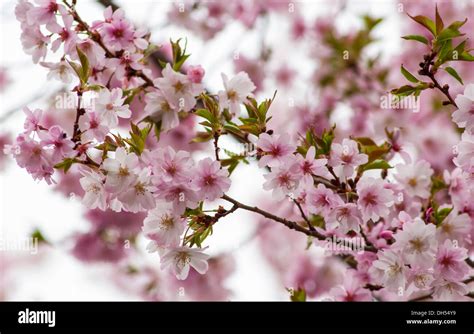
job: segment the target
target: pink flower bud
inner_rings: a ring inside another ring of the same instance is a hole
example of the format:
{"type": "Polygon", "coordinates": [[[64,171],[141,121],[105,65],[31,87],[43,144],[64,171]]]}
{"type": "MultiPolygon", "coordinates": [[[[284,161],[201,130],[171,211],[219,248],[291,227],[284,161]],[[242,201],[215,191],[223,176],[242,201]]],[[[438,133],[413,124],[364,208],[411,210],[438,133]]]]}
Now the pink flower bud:
{"type": "Polygon", "coordinates": [[[386,230],[382,231],[379,235],[380,237],[384,239],[389,240],[393,238],[393,232],[388,230],[386,230]]]}
{"type": "Polygon", "coordinates": [[[190,81],[197,84],[200,83],[201,83],[203,76],[204,78],[205,70],[199,65],[195,66],[189,66],[189,68],[187,71],[187,75],[190,81]]]}

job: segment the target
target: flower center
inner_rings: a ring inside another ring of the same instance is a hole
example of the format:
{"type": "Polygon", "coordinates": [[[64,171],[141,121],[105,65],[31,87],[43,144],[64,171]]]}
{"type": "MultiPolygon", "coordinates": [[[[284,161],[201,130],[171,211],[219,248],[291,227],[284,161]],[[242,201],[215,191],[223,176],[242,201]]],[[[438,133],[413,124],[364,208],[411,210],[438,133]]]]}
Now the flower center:
{"type": "Polygon", "coordinates": [[[227,96],[229,100],[234,101],[237,99],[237,93],[233,90],[231,90],[227,92],[227,96]]]}
{"type": "Polygon", "coordinates": [[[376,205],[377,203],[377,197],[376,195],[372,193],[368,193],[363,199],[365,205],[376,205]]]}
{"type": "Polygon", "coordinates": [[[175,83],[173,87],[175,88],[175,92],[178,93],[176,92],[181,92],[184,88],[184,84],[180,81],[179,81],[175,83]]]}
{"type": "Polygon", "coordinates": [[[409,241],[409,242],[415,251],[419,252],[422,251],[424,244],[419,238],[416,238],[409,241]]]}
{"type": "Polygon", "coordinates": [[[160,224],[160,228],[164,230],[168,230],[174,226],[174,221],[173,217],[172,217],[167,214],[166,214],[162,216],[160,224]]]}
{"type": "Polygon", "coordinates": [[[190,262],[190,258],[188,253],[183,251],[182,252],[178,252],[175,256],[175,260],[176,264],[179,268],[182,268],[190,262]]]}

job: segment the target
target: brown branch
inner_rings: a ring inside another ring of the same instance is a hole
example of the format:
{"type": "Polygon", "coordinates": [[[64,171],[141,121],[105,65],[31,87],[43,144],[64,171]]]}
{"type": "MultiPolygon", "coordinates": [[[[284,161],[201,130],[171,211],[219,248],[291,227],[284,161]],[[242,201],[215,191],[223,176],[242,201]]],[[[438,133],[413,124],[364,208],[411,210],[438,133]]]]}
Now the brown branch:
{"type": "MultiPolygon", "coordinates": [[[[305,228],[296,222],[275,215],[271,213],[254,206],[254,207],[241,203],[229,196],[224,194],[221,198],[237,206],[238,208],[259,214],[266,218],[273,220],[280,223],[284,225],[290,229],[295,230],[304,234],[308,236],[314,237],[322,241],[328,238],[316,230],[310,230],[305,228]]],[[[378,251],[374,247],[369,245],[365,245],[364,250],[374,252],[378,251]]]]}
{"type": "Polygon", "coordinates": [[[437,68],[434,64],[434,58],[436,57],[437,53],[433,51],[429,54],[424,56],[424,62],[420,63],[419,65],[421,68],[418,73],[421,75],[426,76],[432,81],[432,87],[437,89],[445,95],[448,100],[442,104],[450,104],[457,108],[457,105],[454,100],[451,96],[449,92],[449,88],[448,84],[441,86],[435,77],[436,71],[437,73],[437,68]]]}
{"type": "Polygon", "coordinates": [[[303,219],[304,219],[308,226],[311,231],[315,231],[315,229],[314,227],[309,220],[305,214],[300,203],[295,199],[293,199],[293,201],[299,210],[300,213],[303,219]]]}

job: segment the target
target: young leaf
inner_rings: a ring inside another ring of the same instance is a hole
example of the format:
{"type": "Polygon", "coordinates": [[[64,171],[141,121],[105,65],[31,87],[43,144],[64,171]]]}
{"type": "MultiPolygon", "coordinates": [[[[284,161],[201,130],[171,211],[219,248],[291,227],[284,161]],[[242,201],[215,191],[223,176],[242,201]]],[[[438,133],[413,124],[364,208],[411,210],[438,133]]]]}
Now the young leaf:
{"type": "Polygon", "coordinates": [[[408,14],[408,16],[416,22],[423,26],[431,32],[433,36],[436,36],[436,28],[435,24],[432,20],[427,17],[420,15],[414,17],[408,14]]]}
{"type": "Polygon", "coordinates": [[[447,67],[443,69],[452,76],[459,82],[463,85],[464,85],[462,79],[454,68],[450,67],[447,67]]]}
{"type": "Polygon", "coordinates": [[[444,26],[444,24],[439,14],[437,4],[436,7],[436,16],[435,20],[436,24],[436,33],[438,34],[443,30],[444,26]]]}
{"type": "Polygon", "coordinates": [[[384,160],[380,159],[366,164],[360,167],[362,172],[363,171],[364,171],[376,169],[381,169],[385,170],[387,169],[394,168],[388,164],[389,163],[384,160]]]}
{"type": "Polygon", "coordinates": [[[418,83],[419,81],[418,79],[407,70],[405,69],[403,65],[401,65],[401,72],[407,80],[413,83],[418,83]]]}
{"type": "Polygon", "coordinates": [[[423,36],[419,35],[409,35],[401,37],[406,40],[412,40],[420,42],[427,45],[429,44],[428,40],[423,36]]]}

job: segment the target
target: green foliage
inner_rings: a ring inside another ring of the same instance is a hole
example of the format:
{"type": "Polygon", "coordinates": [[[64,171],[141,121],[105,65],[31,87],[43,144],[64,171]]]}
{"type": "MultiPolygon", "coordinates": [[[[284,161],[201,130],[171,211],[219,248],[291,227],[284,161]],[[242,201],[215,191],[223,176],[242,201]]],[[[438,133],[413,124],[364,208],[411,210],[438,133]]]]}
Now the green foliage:
{"type": "MultiPolygon", "coordinates": [[[[404,39],[420,42],[428,46],[427,54],[425,56],[425,62],[420,64],[421,68],[420,75],[433,76],[440,67],[463,85],[463,80],[456,70],[450,66],[441,66],[452,61],[474,61],[474,56],[470,54],[471,49],[466,49],[466,39],[454,46],[454,40],[465,35],[459,30],[467,22],[467,18],[463,21],[455,21],[446,26],[436,6],[434,21],[428,17],[420,15],[416,16],[407,15],[413,20],[428,30],[433,37],[430,42],[426,37],[419,35],[409,35],[401,37],[404,39]]],[[[410,96],[412,95],[416,97],[424,90],[431,87],[428,83],[422,82],[402,66],[400,70],[408,81],[418,85],[405,85],[392,90],[391,93],[399,97],[410,96]]]]}
{"type": "Polygon", "coordinates": [[[299,288],[295,290],[291,288],[287,288],[288,293],[289,291],[290,296],[290,300],[293,302],[305,302],[307,297],[305,289],[301,288],[299,288]]]}
{"type": "Polygon", "coordinates": [[[74,158],[65,158],[64,160],[54,165],[54,168],[65,171],[64,172],[66,174],[71,167],[73,163],[77,162],[78,161],[74,158]]]}
{"type": "Polygon", "coordinates": [[[434,219],[436,224],[438,227],[442,224],[444,220],[450,213],[453,209],[452,206],[450,209],[449,207],[447,208],[439,209],[439,208],[434,211],[433,216],[434,219]]]}
{"type": "Polygon", "coordinates": [[[307,130],[306,134],[302,141],[301,145],[297,147],[297,152],[304,156],[305,156],[309,148],[313,145],[316,149],[316,156],[325,155],[323,156],[328,156],[330,152],[331,146],[335,136],[335,130],[336,126],[335,124],[328,130],[324,130],[320,137],[315,134],[312,129],[307,130]]]}
{"type": "MultiPolygon", "coordinates": [[[[172,68],[176,71],[180,71],[182,66],[187,59],[189,58],[190,54],[186,54],[186,52],[187,40],[185,40],[184,48],[182,48],[180,44],[181,40],[182,39],[178,39],[176,42],[170,41],[172,48],[172,68]]],[[[162,66],[165,67],[167,63],[162,63],[162,66]]]]}
{"type": "Polygon", "coordinates": [[[130,150],[140,156],[145,147],[145,143],[153,125],[149,124],[142,129],[141,129],[135,124],[131,121],[131,130],[129,133],[131,138],[123,138],[123,141],[127,143],[130,147],[130,150]]]}
{"type": "Polygon", "coordinates": [[[85,86],[86,85],[91,74],[92,73],[87,56],[84,54],[80,48],[76,46],[76,50],[78,54],[80,62],[80,65],[74,62],[67,60],[68,64],[72,67],[74,71],[80,80],[81,84],[81,86],[85,86]]]}

